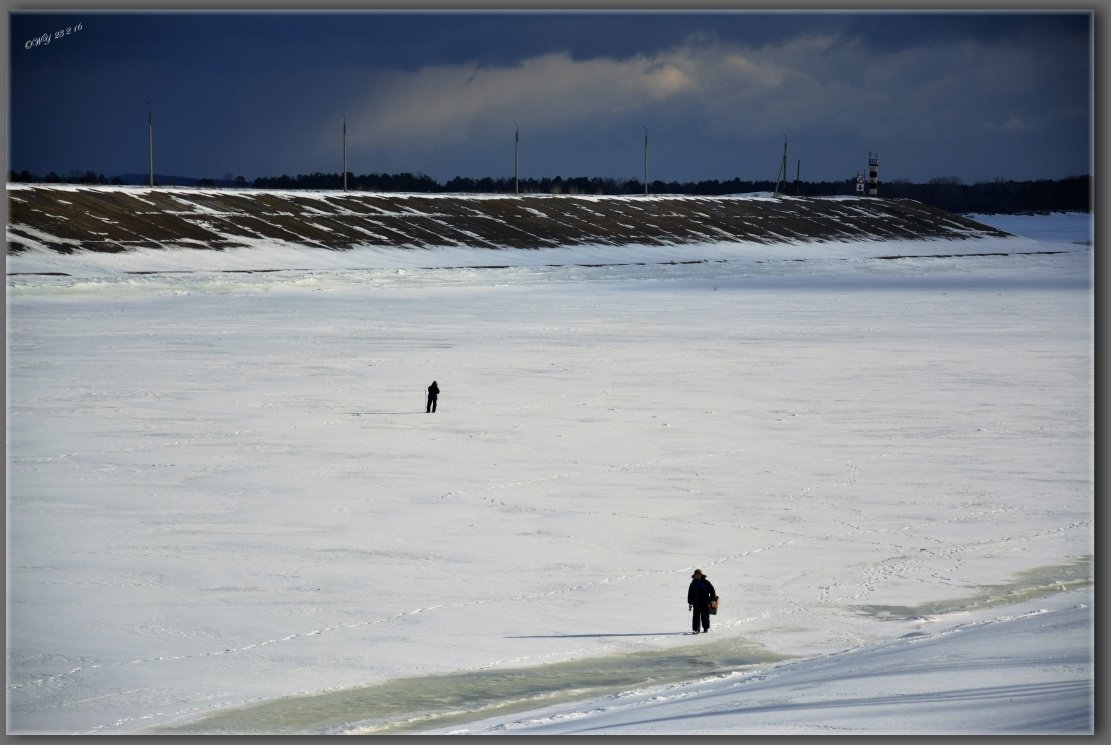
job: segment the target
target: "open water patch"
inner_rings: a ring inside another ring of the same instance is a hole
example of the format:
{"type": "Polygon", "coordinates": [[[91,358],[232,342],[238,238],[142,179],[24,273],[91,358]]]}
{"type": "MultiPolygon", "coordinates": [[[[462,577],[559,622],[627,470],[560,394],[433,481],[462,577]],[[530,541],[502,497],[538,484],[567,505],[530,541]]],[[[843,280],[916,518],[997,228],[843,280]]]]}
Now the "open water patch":
{"type": "Polygon", "coordinates": [[[290,697],[223,711],[192,722],[158,729],[152,734],[374,734],[412,732],[531,710],[542,706],[582,700],[643,687],[684,681],[699,677],[729,674],[739,670],[789,659],[737,638],[700,639],[698,643],[670,649],[647,651],[516,668],[482,670],[394,680],[375,685],[290,697]]]}

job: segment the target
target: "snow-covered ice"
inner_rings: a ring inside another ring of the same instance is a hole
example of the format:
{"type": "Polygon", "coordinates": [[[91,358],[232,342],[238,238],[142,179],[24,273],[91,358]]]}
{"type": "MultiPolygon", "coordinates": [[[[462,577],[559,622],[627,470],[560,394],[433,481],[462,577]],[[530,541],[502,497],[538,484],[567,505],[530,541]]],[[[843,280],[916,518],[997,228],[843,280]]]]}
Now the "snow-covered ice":
{"type": "Polygon", "coordinates": [[[153,731],[360,732],[399,722],[436,731],[753,732],[802,730],[950,732],[954,710],[975,730],[998,731],[1000,697],[1073,706],[1044,729],[1074,729],[1091,714],[1090,609],[1094,530],[1092,247],[1047,227],[1035,237],[907,244],[705,245],[694,252],[704,263],[678,265],[667,247],[606,247],[486,253],[478,250],[307,252],[287,247],[95,255],[31,252],[7,258],[8,445],[7,484],[8,732],[108,734],[153,731]],[[694,566],[704,568],[724,600],[710,635],[690,637],[685,588],[694,566]],[[920,713],[896,728],[885,714],[898,696],[920,713]],[[443,391],[437,415],[424,414],[424,388],[435,378],[443,391]],[[959,673],[962,698],[937,673],[959,673]],[[440,681],[466,696],[432,694],[440,681]],[[919,664],[922,676],[892,675],[919,664]]]}
{"type": "Polygon", "coordinates": [[[432,730],[428,734],[624,734],[679,735],[692,734],[897,734],[1091,734],[1093,726],[1092,610],[1087,592],[1022,604],[1020,612],[961,625],[944,631],[911,634],[904,638],[769,667],[723,673],[681,683],[630,691],[520,714],[432,730]]]}

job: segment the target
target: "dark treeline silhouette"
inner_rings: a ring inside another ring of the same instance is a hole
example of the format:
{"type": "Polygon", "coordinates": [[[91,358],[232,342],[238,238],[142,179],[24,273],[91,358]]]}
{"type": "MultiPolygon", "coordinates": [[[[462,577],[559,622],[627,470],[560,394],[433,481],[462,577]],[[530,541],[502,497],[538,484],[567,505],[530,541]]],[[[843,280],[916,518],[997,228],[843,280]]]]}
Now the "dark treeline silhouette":
{"type": "MultiPolygon", "coordinates": [[[[1026,181],[1001,180],[968,184],[955,177],[934,178],[925,183],[913,183],[906,181],[880,182],[878,190],[880,198],[908,198],[955,213],[1001,213],[1067,211],[1091,211],[1091,180],[1089,176],[1075,176],[1062,179],[1026,181]]],[[[594,177],[523,178],[517,182],[511,177],[455,177],[442,184],[426,175],[407,173],[358,175],[348,172],[347,188],[352,191],[428,193],[462,193],[513,194],[516,188],[522,194],[631,195],[644,194],[644,184],[641,180],[594,177]]],[[[155,176],[156,185],[297,190],[341,190],[344,186],[342,173],[318,173],[261,177],[249,182],[242,176],[222,179],[155,176]]],[[[709,196],[774,191],[777,185],[774,181],[745,181],[735,178],[728,180],[706,180],[695,182],[653,181],[648,184],[648,193],[709,196]]],[[[26,171],[10,171],[9,182],[100,184],[146,184],[148,176],[132,174],[107,178],[101,174],[72,172],[68,178],[52,173],[40,178],[26,171]]],[[[779,192],[789,196],[848,196],[857,194],[855,178],[841,181],[803,182],[788,181],[779,185],[779,192]]]]}
{"type": "MultiPolygon", "coordinates": [[[[358,191],[413,192],[419,193],[444,191],[444,187],[428,176],[421,174],[402,173],[398,174],[370,174],[357,176],[349,171],[347,181],[348,189],[358,191]]],[[[344,185],[341,173],[310,173],[292,177],[285,175],[278,177],[261,177],[254,180],[252,187],[262,189],[283,189],[342,190],[344,185]]]]}
{"type": "Polygon", "coordinates": [[[24,170],[17,173],[15,170],[9,172],[9,182],[18,183],[58,183],[81,184],[122,185],[126,183],[119,175],[109,179],[102,174],[97,174],[92,171],[80,172],[72,172],[68,177],[62,177],[52,171],[42,178],[24,170]]]}
{"type": "Polygon", "coordinates": [[[880,195],[892,198],[910,198],[951,212],[972,213],[1001,213],[1067,211],[1091,212],[1091,181],[1089,176],[1077,176],[1058,180],[1016,181],[999,180],[968,185],[955,178],[935,178],[924,184],[897,182],[880,185],[880,195]]]}

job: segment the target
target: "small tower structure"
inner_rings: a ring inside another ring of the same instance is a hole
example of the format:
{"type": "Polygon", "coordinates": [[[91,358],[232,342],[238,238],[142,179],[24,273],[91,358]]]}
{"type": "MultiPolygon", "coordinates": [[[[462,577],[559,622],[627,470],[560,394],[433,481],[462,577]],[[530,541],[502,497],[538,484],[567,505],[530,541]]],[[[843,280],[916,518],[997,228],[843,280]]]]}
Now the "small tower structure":
{"type": "Polygon", "coordinates": [[[867,195],[871,197],[878,197],[878,155],[869,151],[868,168],[868,186],[867,195]]]}

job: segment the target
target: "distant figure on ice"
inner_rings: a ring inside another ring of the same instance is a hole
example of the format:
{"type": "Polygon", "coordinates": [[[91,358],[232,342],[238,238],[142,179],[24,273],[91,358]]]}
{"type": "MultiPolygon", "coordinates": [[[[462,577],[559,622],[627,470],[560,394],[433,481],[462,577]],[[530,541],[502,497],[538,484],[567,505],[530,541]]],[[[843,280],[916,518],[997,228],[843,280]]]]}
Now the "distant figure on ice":
{"type": "Polygon", "coordinates": [[[427,390],[427,404],[426,413],[432,413],[436,412],[438,395],[440,391],[437,382],[434,380],[427,390]]]}
{"type": "Polygon", "coordinates": [[[703,632],[708,632],[710,627],[709,616],[709,602],[717,599],[715,589],[700,569],[696,569],[692,575],[692,579],[688,592],[688,601],[689,609],[693,611],[692,623],[693,633],[699,633],[700,627],[703,632]]]}

